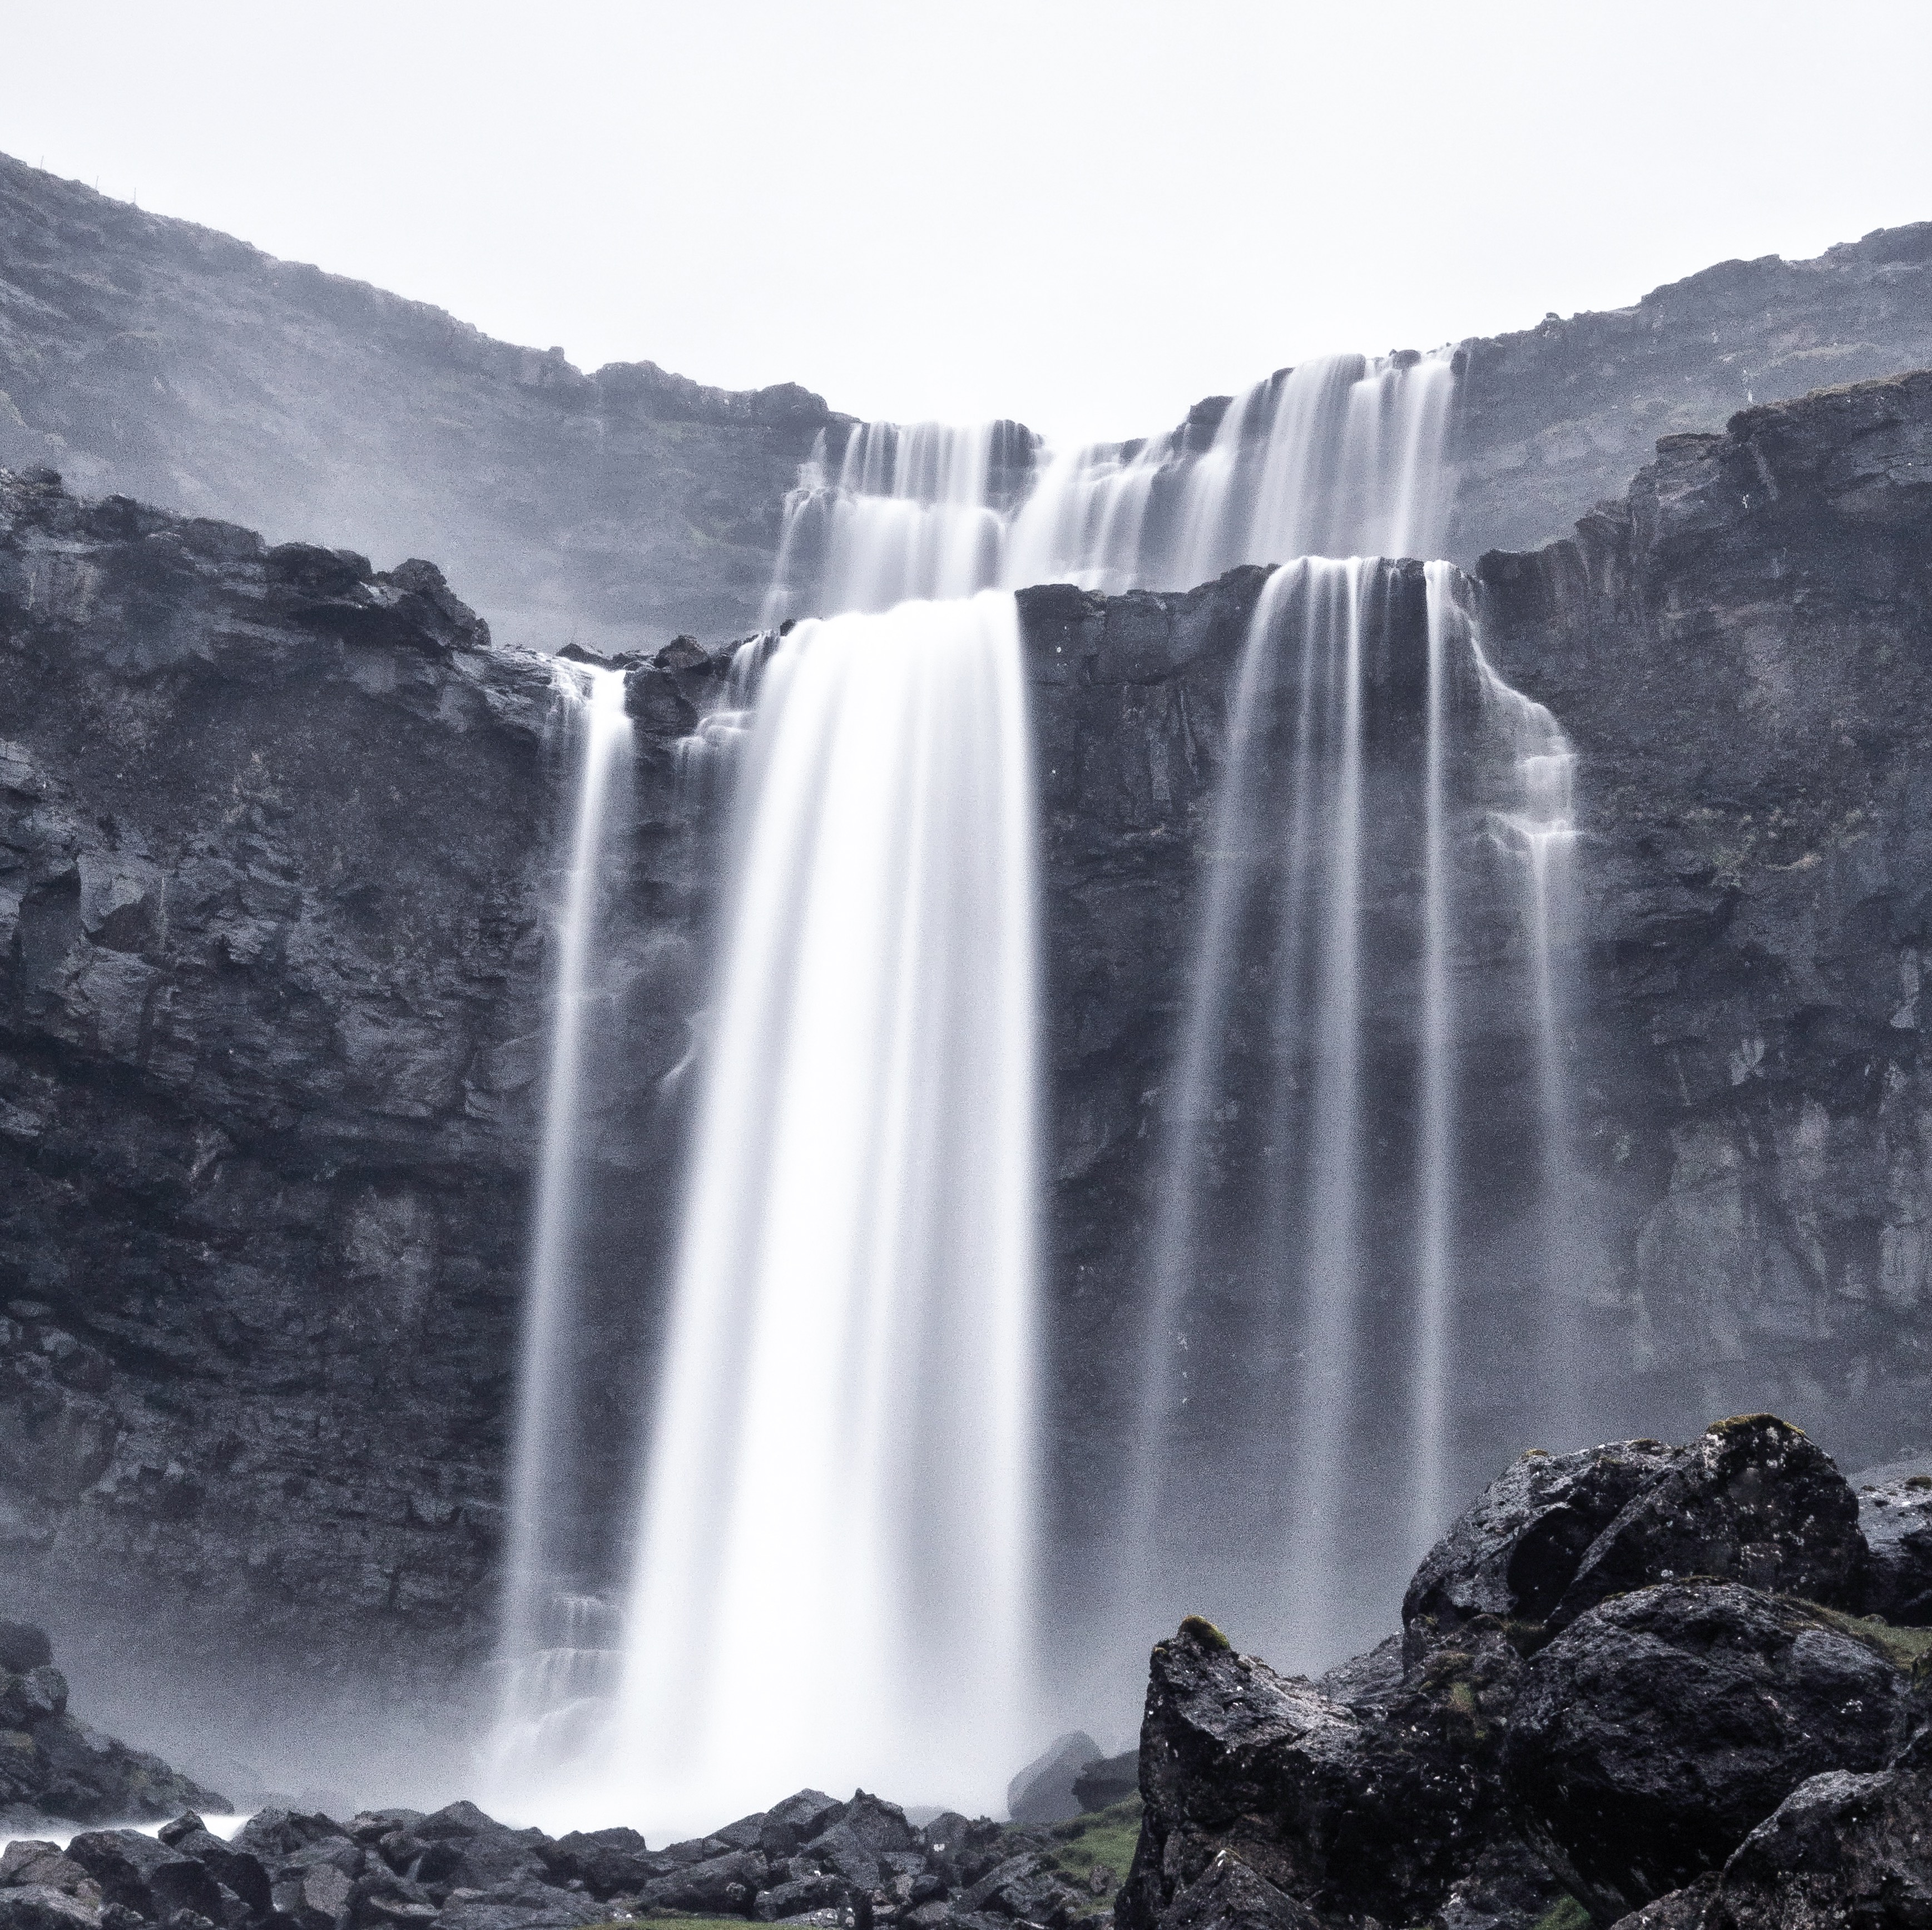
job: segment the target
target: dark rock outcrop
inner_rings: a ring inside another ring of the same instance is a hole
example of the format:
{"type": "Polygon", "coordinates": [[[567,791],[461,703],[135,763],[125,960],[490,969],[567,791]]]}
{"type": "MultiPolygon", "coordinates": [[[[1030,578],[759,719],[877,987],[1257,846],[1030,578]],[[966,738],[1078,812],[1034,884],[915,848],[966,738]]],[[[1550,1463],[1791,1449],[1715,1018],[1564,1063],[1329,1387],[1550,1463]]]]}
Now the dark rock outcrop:
{"type": "MultiPolygon", "coordinates": [[[[67,1679],[47,1658],[20,1675],[0,1669],[0,1827],[32,1828],[49,1817],[79,1823],[147,1820],[167,1816],[188,1804],[220,1810],[226,1803],[150,1754],[131,1748],[81,1721],[69,1710],[67,1679]]],[[[35,1843],[32,1856],[10,1851],[0,1864],[0,1883],[71,1889],[70,1874],[50,1845],[35,1843]]],[[[44,1632],[29,1624],[4,1625],[4,1652],[16,1661],[52,1656],[51,1644],[44,1632]]],[[[70,1858],[82,1870],[98,1876],[83,1856],[70,1858]]]]}
{"type": "MultiPolygon", "coordinates": [[[[351,1693],[403,1667],[430,1694],[488,1627],[544,1034],[544,946],[569,775],[565,711],[550,662],[499,647],[427,563],[376,573],[362,559],[112,501],[83,504],[41,475],[0,479],[0,1472],[11,1598],[26,1607],[85,1600],[68,1652],[84,1669],[93,1643],[117,1652],[118,1721],[147,1704],[143,1665],[188,1706],[229,1711],[283,1659],[299,1671],[300,1693],[271,1694],[296,1757],[341,1660],[353,1657],[351,1693]],[[236,1682],[224,1643],[244,1633],[252,1673],[236,1682]]],[[[668,1194],[634,1178],[671,1154],[677,1114],[657,1082],[686,1053],[706,877],[668,748],[680,726],[640,722],[610,875],[652,902],[650,941],[607,1008],[623,1080],[595,1094],[601,1166],[586,1197],[623,1271],[662,1242],[668,1194]]],[[[628,1456],[627,1373],[600,1340],[610,1412],[590,1417],[620,1484],[628,1456]]]]}
{"type": "Polygon", "coordinates": [[[1886,1871],[1925,1852],[1898,1838],[1925,1747],[1924,1636],[1848,1611],[1863,1574],[1848,1484],[1800,1433],[1769,1415],[1716,1424],[1687,1448],[1632,1441],[1568,1457],[1526,1456],[1490,1486],[1426,1559],[1409,1592],[1406,1634],[1314,1682],[1280,1676],[1196,1617],[1154,1651],[1139,1762],[1145,1814],[1133,1866],[1115,1907],[1124,1930],[1172,1930],[1182,1922],[1267,1922],[1299,1929],[1426,1920],[1439,1930],[1528,1930],[1536,1924],[1630,1919],[1645,1930],[1702,1930],[1707,1904],[1756,1859],[1816,1861],[1821,1896],[1876,1891],[1886,1871]],[[1608,1552],[1624,1563],[1624,1590],[1555,1610],[1608,1552]],[[1761,1826],[1786,1802],[1799,1802],[1784,1850],[1766,1850],[1761,1826]],[[1682,1573],[1688,1548],[1762,1584],[1682,1573]],[[1840,1607],[1766,1590],[1822,1580],[1840,1607]],[[1831,1853],[1803,1848],[1808,1829],[1832,1836],[1831,1853]],[[1819,1791],[1816,1821],[1798,1797],[1819,1791]]]}
{"type": "MultiPolygon", "coordinates": [[[[0,157],[0,465],[52,464],[88,492],[115,492],[372,554],[435,555],[514,642],[580,641],[605,653],[657,645],[676,631],[724,635],[754,621],[776,555],[784,500],[818,431],[844,421],[795,383],[742,394],[709,389],[644,362],[580,373],[562,354],[498,343],[436,309],[262,253],[228,236],[151,214],[0,157]]],[[[1808,261],[1729,261],[1654,291],[1630,307],[1464,343],[1455,440],[1460,487],[1448,554],[1543,542],[1629,476],[1660,434],[1714,428],[1739,406],[1932,364],[1932,224],[1878,231],[1808,261]]],[[[1190,413],[1190,446],[1203,448],[1226,398],[1210,398],[1190,413]]]]}
{"type": "Polygon", "coordinates": [[[1460,478],[1447,554],[1466,560],[1486,549],[1526,549],[1561,536],[1590,504],[1619,492],[1660,437],[1714,430],[1741,408],[1796,398],[1821,389],[1932,366],[1932,221],[1874,232],[1812,260],[1788,262],[1774,256],[1723,263],[1654,290],[1628,308],[1546,319],[1529,330],[1463,342],[1457,430],[1460,478]]]}
{"type": "Polygon", "coordinates": [[[1484,558],[1485,644],[1512,680],[1553,707],[1576,746],[1590,846],[1584,866],[1575,1061],[1580,1173],[1598,1249],[1571,1285],[1580,1319],[1599,1308],[1592,1391],[1605,1431],[1637,1409],[1804,1406],[1842,1457],[1878,1458],[1918,1436],[1932,1364],[1932,1197],[1918,1154],[1929,1097],[1918,989],[1931,934],[1932,848],[1924,803],[1932,767],[1932,374],[1912,374],[1744,411],[1724,434],[1668,437],[1623,500],[1600,505],[1568,540],[1533,555],[1484,558]]]}
{"type": "Polygon", "coordinates": [[[1506,1775],[1539,1851],[1606,1919],[1719,1869],[1747,1834],[1802,1781],[1828,1769],[1876,1771],[1903,1745],[1914,1706],[1907,1678],[1876,1646],[1825,1616],[1730,1583],[1683,1581],[1640,1587],[1587,1611],[1528,1664],[1509,1716],[1506,1775]]]}

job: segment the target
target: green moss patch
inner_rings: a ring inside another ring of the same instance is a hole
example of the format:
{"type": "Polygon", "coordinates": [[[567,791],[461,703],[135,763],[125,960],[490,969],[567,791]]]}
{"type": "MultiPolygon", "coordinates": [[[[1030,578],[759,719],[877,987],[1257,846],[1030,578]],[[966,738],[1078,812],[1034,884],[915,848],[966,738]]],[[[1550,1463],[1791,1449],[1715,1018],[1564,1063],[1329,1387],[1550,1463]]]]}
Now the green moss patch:
{"type": "Polygon", "coordinates": [[[1043,1864],[1083,1898],[1082,1915],[1095,1914],[1111,1907],[1115,1888],[1126,1879],[1138,1839],[1143,1805],[1137,1795],[1105,1809],[1050,1826],[1048,1846],[1040,1853],[1043,1864]],[[1088,1889],[1088,1877],[1096,1864],[1112,1871],[1113,1880],[1103,1895],[1090,1896],[1088,1889]]]}

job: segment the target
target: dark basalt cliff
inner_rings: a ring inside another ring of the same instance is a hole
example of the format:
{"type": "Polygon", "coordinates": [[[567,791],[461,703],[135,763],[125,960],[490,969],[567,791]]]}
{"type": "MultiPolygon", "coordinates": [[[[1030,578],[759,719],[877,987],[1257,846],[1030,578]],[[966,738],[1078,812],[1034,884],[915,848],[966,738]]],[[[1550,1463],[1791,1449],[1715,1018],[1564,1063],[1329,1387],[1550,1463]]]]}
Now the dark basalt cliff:
{"type": "Polygon", "coordinates": [[[1447,553],[1466,562],[1487,548],[1524,549],[1562,536],[1574,518],[1601,497],[1617,494],[1663,435],[1716,429],[1740,407],[1799,397],[1817,389],[1932,366],[1932,221],[1877,231],[1809,260],[1787,262],[1775,256],[1724,263],[1653,291],[1629,308],[1546,320],[1532,330],[1464,342],[1456,445],[1460,477],[1447,553]]]}
{"type": "Polygon", "coordinates": [[[1611,1310],[1648,1403],[1802,1406],[1837,1451],[1867,1459],[1922,1434],[1932,1360],[1932,1118],[1920,995],[1932,910],[1932,373],[1838,389],[1735,416],[1725,434],[1667,438],[1622,501],[1601,505],[1570,539],[1534,554],[1483,559],[1487,642],[1511,677],[1556,709],[1581,754],[1584,923],[1574,1055],[1600,1239],[1600,1274],[1576,1288],[1611,1310]]]}
{"type": "MultiPolygon", "coordinates": [[[[68,1648],[84,1679],[87,1630],[140,1623],[152,1649],[216,1664],[233,1629],[324,1674],[472,1656],[488,1621],[543,1043],[545,913],[555,894],[569,758],[550,665],[495,643],[426,564],[376,575],[358,558],[65,492],[45,476],[9,480],[0,500],[0,898],[9,919],[0,989],[0,1500],[22,1604],[88,1602],[68,1648]]],[[[1923,1410],[1931,1193],[1918,1001],[1932,882],[1927,640],[1932,625],[1932,375],[1748,412],[1724,435],[1670,440],[1629,496],[1540,555],[1484,560],[1486,640],[1513,681],[1552,705],[1581,752],[1583,914],[1572,1063],[1598,1253],[1567,1290],[1614,1342],[1580,1436],[1774,1403],[1802,1409],[1836,1452],[1863,1460],[1907,1439],[1923,1410]]],[[[1054,1170],[1054,1442],[1070,1562],[1104,1523],[1130,1318],[1121,1295],[1145,1262],[1161,1115],[1226,737],[1228,680],[1263,575],[1247,569],[1184,595],[1101,599],[1057,587],[1022,596],[1043,802],[1054,1170]]],[[[638,746],[609,875],[626,942],[600,1004],[594,1295],[632,1349],[596,1375],[608,1480],[629,1453],[647,1343],[634,1309],[659,1283],[676,1179],[677,1080],[704,995],[703,930],[716,861],[701,797],[680,785],[670,746],[716,693],[722,656],[689,650],[629,673],[638,746]]],[[[1504,1039],[1492,1088],[1506,1112],[1525,1070],[1504,1039]]]]}
{"type": "Polygon", "coordinates": [[[562,355],[502,344],[430,305],[273,257],[218,233],[142,212],[0,155],[0,467],[50,464],[85,494],[122,493],[188,513],[238,521],[278,537],[350,545],[386,560],[434,556],[510,642],[580,643],[602,652],[661,644],[675,631],[727,634],[754,620],[778,542],[782,500],[827,412],[822,401],[791,384],[744,394],[711,389],[643,362],[580,374],[562,355]]]}
{"type": "MultiPolygon", "coordinates": [[[[121,1641],[120,1695],[139,1701],[138,1664],[223,1678],[243,1635],[250,1655],[329,1673],[473,1654],[488,1615],[543,1043],[544,952],[568,755],[550,662],[500,646],[424,563],[377,575],[362,559],[110,500],[85,505],[45,475],[0,479],[0,1516],[10,1598],[61,1616],[83,1676],[96,1639],[121,1641]]],[[[618,1249],[661,1238],[658,1080],[683,1052],[701,888],[668,746],[694,715],[664,671],[638,670],[636,779],[613,878],[652,905],[653,942],[604,1001],[603,1023],[636,1088],[595,1094],[618,1249]]],[[[620,1373],[608,1398],[627,1412],[636,1390],[620,1373]]]]}

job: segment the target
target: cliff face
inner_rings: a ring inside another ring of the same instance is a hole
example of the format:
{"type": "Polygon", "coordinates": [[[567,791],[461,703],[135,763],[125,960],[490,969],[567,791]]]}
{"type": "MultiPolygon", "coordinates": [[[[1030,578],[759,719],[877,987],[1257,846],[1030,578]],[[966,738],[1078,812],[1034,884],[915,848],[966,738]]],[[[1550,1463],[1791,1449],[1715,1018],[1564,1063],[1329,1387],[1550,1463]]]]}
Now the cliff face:
{"type": "Polygon", "coordinates": [[[1932,366],[1932,222],[1878,231],[1808,261],[1787,262],[1775,256],[1727,262],[1652,292],[1631,308],[1546,320],[1531,330],[1466,342],[1455,435],[1460,482],[1447,553],[1466,561],[1486,548],[1525,549],[1558,537],[1594,501],[1619,493],[1664,435],[1716,429],[1741,407],[1800,397],[1816,389],[1932,366]]]}
{"type": "Polygon", "coordinates": [[[1932,374],[1912,374],[1740,413],[1724,434],[1666,438],[1624,498],[1586,517],[1573,538],[1532,554],[1484,558],[1488,641],[1512,677],[1556,708],[1580,749],[1587,845],[1574,1058],[1599,1242],[1594,1276],[1576,1286],[1611,1312],[1645,1409],[1790,1406],[1853,1463],[1922,1436],[1932,1356],[1932,1103],[1922,1040],[1922,980],[1932,925],[1932,374]]]}
{"type": "MultiPolygon", "coordinates": [[[[473,1657],[488,1623],[544,1040],[545,913],[555,894],[570,759],[550,665],[492,642],[428,565],[374,575],[361,560],[112,501],[84,505],[43,476],[0,493],[0,904],[7,922],[0,992],[0,1521],[16,1589],[167,1649],[218,1652],[230,1631],[326,1670],[473,1657]]],[[[1591,1238],[1557,1286],[1590,1350],[1592,1393],[1564,1433],[1680,1432],[1682,1415],[1782,1405],[1854,1463],[1918,1432],[1928,1373],[1932,1115],[1919,1037],[1932,884],[1932,374],[1748,411],[1724,434],[1669,440],[1628,495],[1542,553],[1484,560],[1485,641],[1510,680],[1552,706],[1578,747],[1584,827],[1564,1057],[1579,1129],[1575,1192],[1591,1238]]],[[[1175,1049],[1228,750],[1229,686],[1263,576],[1250,569],[1182,596],[1022,593],[1042,791],[1052,1140],[1054,1526],[1066,1588],[1118,1523],[1120,1452],[1175,1049]]],[[[595,1541],[628,1462],[675,1198],[684,1061],[702,1004],[712,822],[670,748],[718,692],[718,656],[630,671],[637,746],[608,870],[616,947],[598,1005],[590,1225],[595,1541]]],[[[1453,965],[1479,1091],[1462,1155],[1499,1217],[1522,1210],[1525,1175],[1482,1160],[1532,1087],[1522,1011],[1485,994],[1493,960],[1472,941],[1453,965]]],[[[1401,650],[1370,668],[1376,744],[1408,757],[1420,586],[1406,568],[1401,650]]],[[[1499,1425],[1520,1424],[1522,1354],[1502,1346],[1469,1367],[1499,1425]]],[[[1408,944],[1415,881],[1397,864],[1370,878],[1376,932],[1408,944]]],[[[1371,1132],[1401,1139],[1414,1095],[1370,1067],[1371,1132]]],[[[1412,1053],[1414,1015],[1393,992],[1364,1008],[1372,1036],[1412,1053]]],[[[1476,1277],[1489,1319],[1521,1303],[1499,1253],[1476,1277]]],[[[1491,1453],[1479,1419],[1458,1457],[1491,1453]]]]}
{"type": "MultiPolygon", "coordinates": [[[[819,398],[790,383],[746,395],[710,389],[643,362],[580,374],[560,356],[497,343],[435,308],[267,255],[220,234],[137,210],[0,156],[0,466],[51,465],[84,494],[111,492],[380,557],[434,556],[506,641],[554,649],[573,641],[603,654],[662,643],[675,631],[716,638],[751,626],[773,569],[785,496],[818,430],[836,420],[819,398]]],[[[1729,262],[1653,292],[1632,307],[1466,343],[1454,450],[1461,480],[1445,553],[1466,562],[1487,548],[1526,548],[1558,536],[1595,500],[1618,491],[1661,434],[1715,429],[1738,407],[1932,364],[1932,222],[1876,233],[1809,261],[1729,262]]]]}
{"type": "MultiPolygon", "coordinates": [[[[549,661],[500,647],[426,563],[375,575],[362,559],[110,500],[83,505],[45,476],[0,479],[0,1524],[11,1598],[64,1615],[82,1675],[100,1640],[166,1673],[187,1657],[219,1677],[238,1643],[313,1673],[471,1655],[488,1630],[544,1036],[544,941],[569,773],[562,707],[549,661]]],[[[650,1181],[669,1130],[657,1082],[683,1051],[701,889],[668,746],[694,715],[664,672],[636,672],[637,752],[613,880],[652,906],[653,942],[599,1007],[625,1085],[592,1091],[601,1151],[586,1195],[616,1256],[656,1241],[670,1185],[650,1181]]],[[[607,1398],[622,1413],[635,1407],[637,1361],[618,1357],[607,1398]]]]}
{"type": "Polygon", "coordinates": [[[754,619],[777,545],[783,497],[828,412],[820,399],[790,384],[742,395],[705,388],[646,363],[613,365],[588,376],[550,353],[500,344],[434,308],[269,256],[215,232],[150,215],[0,156],[0,467],[52,466],[84,494],[122,493],[190,514],[236,520],[279,536],[350,545],[386,559],[434,555],[490,617],[502,641],[614,650],[661,644],[676,630],[726,634],[754,619]]]}

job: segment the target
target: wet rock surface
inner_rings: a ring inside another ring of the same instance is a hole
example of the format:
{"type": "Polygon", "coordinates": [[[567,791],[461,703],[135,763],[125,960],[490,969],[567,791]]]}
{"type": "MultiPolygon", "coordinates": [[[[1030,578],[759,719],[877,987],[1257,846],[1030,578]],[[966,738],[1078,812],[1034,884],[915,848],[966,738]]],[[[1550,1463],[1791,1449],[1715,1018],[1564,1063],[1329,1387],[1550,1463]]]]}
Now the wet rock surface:
{"type": "MultiPolygon", "coordinates": [[[[88,504],[43,474],[0,479],[0,1475],[10,1605],[48,1613],[86,1602],[64,1647],[76,1669],[104,1650],[133,1713],[144,1661],[191,1711],[197,1670],[224,1707],[230,1637],[264,1669],[280,1653],[302,1673],[300,1691],[274,1700],[299,1730],[350,1657],[358,1678],[418,1670],[433,1691],[488,1625],[544,1040],[546,933],[569,774],[567,722],[550,662],[499,645],[428,563],[377,573],[363,559],[112,501],[88,504]]],[[[638,1184],[675,1130],[656,1082],[684,1054],[699,971],[692,937],[702,900],[666,731],[641,722],[614,877],[652,898],[651,947],[606,1007],[617,1055],[642,1072],[637,1092],[597,1098],[616,1215],[610,1247],[625,1259],[662,1238],[666,1190],[638,1184]]],[[[595,1430],[625,1453],[621,1412],[595,1430]]]]}
{"type": "Polygon", "coordinates": [[[1876,1461],[1919,1439],[1932,1367],[1932,1202],[1919,1153],[1932,1112],[1919,997],[1932,875],[1925,800],[1932,774],[1932,374],[1912,374],[1742,411],[1722,434],[1671,436],[1626,494],[1585,516],[1572,538],[1534,554],[1482,560],[1485,645],[1513,683],[1553,707],[1576,745],[1588,857],[1580,866],[1574,1053],[1578,1196],[1591,1237],[1564,1289],[1566,1314],[1590,1334],[1591,1404],[1606,1433],[1640,1412],[1799,1406],[1842,1455],[1876,1461]]]}
{"type": "Polygon", "coordinates": [[[362,1812],[345,1820],[274,1808],[259,1812],[224,1843],[190,1812],[174,1818],[154,1838],[128,1829],[82,1832],[64,1854],[46,1842],[15,1844],[0,1866],[0,1922],[67,1930],[132,1930],[137,1923],[198,1930],[200,1920],[233,1930],[573,1930],[592,1923],[684,1914],[848,1926],[856,1920],[932,1930],[1001,1930],[1018,1922],[1050,1930],[1103,1916],[1111,1880],[1096,1888],[1069,1883],[1050,1835],[947,1813],[915,1826],[898,1807],[860,1790],[846,1802],[811,1790],[722,1827],[712,1836],[650,1850],[638,1832],[620,1827],[551,1838],[537,1829],[510,1828],[466,1801],[430,1814],[404,1808],[362,1812]]]}
{"type": "Polygon", "coordinates": [[[1924,1633],[1856,1613],[1866,1579],[1854,1493],[1826,1455],[1774,1416],[1721,1421],[1685,1448],[1630,1441],[1570,1456],[1527,1455],[1491,1484],[1425,1559],[1408,1595],[1404,1634],[1315,1682],[1282,1676],[1194,1618],[1154,1652],[1140,1754],[1143,1832],[1116,1916],[1130,1930],[1212,1922],[1305,1927],[1429,1923],[1436,1930],[1526,1930],[1628,1919],[1626,1930],[1714,1930],[1718,1925],[1916,1922],[1882,1913],[1922,1880],[1932,1829],[1920,1792],[1932,1718],[1924,1633]],[[1576,1583],[1612,1557],[1626,1564],[1621,1591],[1577,1597],[1576,1583]],[[1687,1548],[1712,1560],[1717,1572],[1686,1575],[1687,1548]]]}

